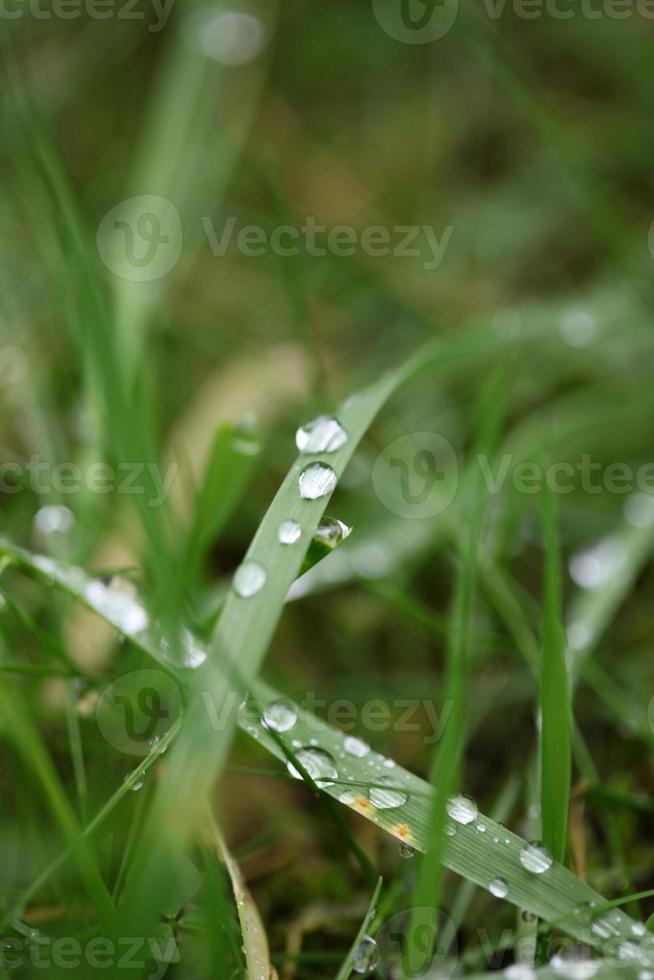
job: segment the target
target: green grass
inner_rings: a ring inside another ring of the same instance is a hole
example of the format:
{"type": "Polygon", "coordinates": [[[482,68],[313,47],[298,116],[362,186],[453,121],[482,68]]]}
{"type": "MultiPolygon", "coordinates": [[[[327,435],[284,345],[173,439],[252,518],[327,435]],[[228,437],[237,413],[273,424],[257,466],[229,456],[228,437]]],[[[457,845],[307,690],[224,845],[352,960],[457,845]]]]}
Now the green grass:
{"type": "Polygon", "coordinates": [[[264,29],[265,47],[250,62],[227,66],[202,53],[193,34],[204,5],[176,4],[164,32],[123,18],[5,17],[2,46],[3,194],[0,200],[0,446],[0,701],[2,841],[0,977],[70,976],[70,966],[32,962],[59,940],[82,945],[140,937],[146,951],[142,965],[79,966],[79,975],[177,980],[348,980],[365,945],[380,954],[368,975],[384,980],[411,975],[434,956],[447,974],[492,978],[518,962],[541,978],[565,977],[556,949],[594,959],[597,977],[641,979],[654,969],[651,758],[654,736],[651,605],[654,522],[649,489],[524,488],[514,478],[519,466],[575,465],[587,455],[601,467],[651,468],[652,384],[649,125],[651,40],[647,20],[522,18],[507,6],[498,21],[465,2],[450,34],[433,44],[403,45],[380,27],[377,4],[250,9],[249,30],[264,29]],[[300,227],[311,215],[324,226],[455,228],[441,268],[425,269],[422,256],[211,253],[205,227],[236,216],[240,225],[300,227]],[[172,272],[150,283],[131,282],[128,263],[110,272],[97,250],[95,230],[119,200],[158,194],[175,205],[183,228],[183,250],[172,272]],[[458,485],[449,507],[424,517],[398,510],[395,476],[420,477],[416,448],[425,432],[448,439],[457,457],[458,485]],[[51,472],[61,462],[70,468],[140,466],[131,489],[69,491],[51,472]],[[296,456],[292,435],[300,424],[324,412],[335,412],[349,437],[335,453],[296,456]],[[159,686],[174,714],[141,756],[125,751],[129,713],[147,722],[159,686]],[[335,490],[315,501],[300,498],[299,475],[315,459],[334,467],[335,490]],[[236,593],[234,575],[247,562],[265,570],[265,585],[248,599],[236,593]],[[354,530],[333,548],[315,535],[327,513],[354,530]],[[552,867],[536,875],[520,856],[530,840],[551,853],[552,867]],[[473,797],[479,813],[465,825],[452,820],[452,796],[473,797]],[[285,731],[263,724],[279,701],[295,719],[285,731]],[[65,507],[66,530],[46,530],[45,506],[65,507]],[[25,464],[38,457],[50,475],[44,487],[31,481],[25,464]],[[298,522],[299,540],[282,544],[279,526],[298,522]],[[163,473],[172,473],[170,492],[153,507],[163,473]],[[399,444],[384,478],[375,461],[399,444]]]}

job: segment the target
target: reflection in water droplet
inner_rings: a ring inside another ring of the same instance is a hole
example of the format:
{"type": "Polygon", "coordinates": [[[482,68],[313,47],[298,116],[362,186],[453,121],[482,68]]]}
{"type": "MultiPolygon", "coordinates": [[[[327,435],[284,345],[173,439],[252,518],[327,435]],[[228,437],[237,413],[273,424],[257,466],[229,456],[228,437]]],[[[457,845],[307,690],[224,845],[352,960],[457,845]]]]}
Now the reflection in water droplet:
{"type": "Polygon", "coordinates": [[[478,815],[478,807],[474,800],[465,796],[457,796],[450,798],[447,802],[446,807],[448,815],[454,820],[459,823],[465,825],[470,823],[476,819],[478,815]]]}
{"type": "Polygon", "coordinates": [[[398,789],[379,786],[369,788],[369,798],[373,805],[379,809],[390,809],[397,808],[405,804],[408,799],[408,795],[403,791],[398,789]]]}
{"type": "Polygon", "coordinates": [[[333,549],[348,538],[353,529],[343,522],[337,519],[329,517],[323,517],[315,532],[314,537],[328,545],[333,549]]]}
{"type": "Polygon", "coordinates": [[[262,719],[264,726],[277,732],[282,733],[290,730],[297,723],[297,713],[294,707],[289,703],[282,701],[278,701],[265,708],[262,719]]]}
{"type": "Polygon", "coordinates": [[[553,861],[551,854],[546,849],[536,842],[532,842],[524,846],[519,855],[522,866],[528,871],[535,874],[542,874],[551,868],[553,861]]]}
{"type": "Polygon", "coordinates": [[[416,853],[415,848],[408,844],[402,843],[399,849],[400,856],[405,859],[409,859],[414,857],[416,853]]]}
{"type": "Polygon", "coordinates": [[[360,739],[353,736],[345,736],[343,744],[345,751],[349,754],[359,758],[363,758],[369,754],[370,748],[365,742],[360,739]]]}
{"type": "Polygon", "coordinates": [[[302,498],[312,500],[321,498],[332,492],[337,482],[337,476],[332,467],[322,463],[312,463],[303,469],[299,476],[299,490],[302,498]]]}
{"type": "MultiPolygon", "coordinates": [[[[331,755],[323,750],[318,748],[309,747],[299,750],[296,754],[296,759],[311,778],[320,786],[329,786],[339,775],[334,761],[331,755]]],[[[302,775],[291,761],[287,766],[288,771],[293,778],[302,779],[302,775]]]]}
{"type": "Polygon", "coordinates": [[[496,878],[489,883],[489,890],[494,897],[504,898],[508,895],[509,887],[507,881],[501,878],[496,878]]]}
{"type": "Polygon", "coordinates": [[[266,580],[266,572],[261,566],[254,562],[248,561],[241,565],[237,570],[234,576],[233,583],[234,591],[243,598],[248,598],[257,594],[263,586],[266,580]]]}
{"type": "Polygon", "coordinates": [[[377,944],[375,940],[368,936],[364,936],[354,952],[352,963],[352,968],[356,973],[361,974],[370,973],[376,966],[378,962],[379,956],[377,944]]]}
{"type": "Polygon", "coordinates": [[[297,430],[296,437],[296,444],[299,451],[304,454],[331,453],[342,447],[347,441],[347,434],[336,418],[329,416],[321,415],[297,430]]]}
{"type": "Polygon", "coordinates": [[[278,530],[278,539],[280,543],[288,545],[292,544],[298,541],[301,536],[301,525],[295,520],[291,519],[287,519],[280,524],[278,530]]]}

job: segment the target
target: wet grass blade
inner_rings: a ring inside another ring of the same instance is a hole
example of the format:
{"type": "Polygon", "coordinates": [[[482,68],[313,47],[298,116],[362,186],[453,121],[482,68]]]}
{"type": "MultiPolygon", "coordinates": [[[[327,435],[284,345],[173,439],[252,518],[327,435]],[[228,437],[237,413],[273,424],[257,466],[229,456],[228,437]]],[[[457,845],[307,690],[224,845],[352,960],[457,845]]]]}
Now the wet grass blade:
{"type": "Polygon", "coordinates": [[[373,891],[367,911],[357,935],[349,952],[335,979],[336,980],[348,980],[352,974],[352,968],[355,955],[359,946],[368,932],[372,923],[376,917],[379,898],[382,886],[382,879],[380,876],[373,891]]]}
{"type": "Polygon", "coordinates": [[[545,551],[540,690],[541,730],[540,737],[541,818],[543,842],[558,862],[563,863],[565,858],[570,794],[572,713],[569,676],[566,663],[565,640],[562,619],[562,590],[555,497],[547,485],[542,492],[542,522],[545,551]]]}
{"type": "MultiPolygon", "coordinates": [[[[445,866],[469,881],[485,889],[499,877],[507,884],[506,901],[560,927],[573,936],[596,947],[614,949],[618,943],[634,943],[633,920],[614,909],[608,913],[609,941],[600,935],[607,930],[606,915],[602,914],[602,929],[595,931],[582,913],[592,903],[599,907],[606,903],[600,895],[557,862],[544,874],[532,874],[523,867],[519,856],[526,842],[494,820],[480,814],[468,824],[454,824],[454,835],[446,838],[443,856],[445,866]]],[[[430,784],[372,751],[360,758],[345,752],[343,733],[295,705],[297,721],[289,733],[273,738],[263,725],[253,726],[248,718],[239,716],[241,726],[285,765],[294,751],[290,741],[295,740],[306,746],[316,745],[337,762],[338,777],[320,783],[321,791],[370,821],[402,843],[426,852],[429,841],[433,794],[430,784]],[[370,790],[382,791],[381,802],[396,804],[376,806],[370,790]]],[[[91,580],[83,572],[50,562],[46,567],[23,550],[2,541],[1,551],[43,580],[53,582],[83,601],[119,629],[120,620],[110,603],[98,602],[98,593],[87,589],[91,580]]],[[[132,642],[155,659],[163,660],[158,635],[146,629],[132,637],[132,642]]],[[[284,696],[258,680],[251,688],[259,703],[268,706],[284,696]]],[[[191,639],[196,659],[201,658],[205,648],[191,639]]],[[[643,947],[643,957],[652,955],[643,947]]]]}

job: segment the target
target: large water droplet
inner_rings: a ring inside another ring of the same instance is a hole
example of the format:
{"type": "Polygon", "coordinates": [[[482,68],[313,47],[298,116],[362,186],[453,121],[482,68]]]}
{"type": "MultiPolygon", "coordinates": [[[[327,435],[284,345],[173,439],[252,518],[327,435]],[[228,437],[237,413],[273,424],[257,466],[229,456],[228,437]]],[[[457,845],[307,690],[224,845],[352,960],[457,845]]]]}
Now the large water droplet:
{"type": "Polygon", "coordinates": [[[299,490],[302,498],[312,500],[321,498],[332,492],[337,482],[337,476],[332,467],[322,463],[312,463],[303,469],[299,476],[299,490]]]}
{"type": "Polygon", "coordinates": [[[408,800],[408,796],[404,791],[393,788],[386,788],[386,786],[376,786],[369,789],[369,797],[374,806],[380,809],[390,809],[397,808],[405,804],[408,800]]]}
{"type": "Polygon", "coordinates": [[[90,605],[97,607],[125,635],[132,636],[140,632],[148,626],[149,620],[147,613],[132,596],[122,589],[129,587],[127,581],[114,576],[109,587],[98,581],[93,581],[88,584],[85,589],[86,598],[90,605]]]}
{"type": "Polygon", "coordinates": [[[328,545],[330,548],[334,548],[348,538],[353,529],[343,522],[337,519],[329,517],[323,517],[316,530],[314,537],[328,545]]]}
{"type": "Polygon", "coordinates": [[[287,519],[280,524],[278,530],[278,539],[280,543],[288,545],[293,544],[298,541],[301,536],[301,525],[295,520],[291,519],[287,519]]]}
{"type": "Polygon", "coordinates": [[[353,736],[346,736],[344,739],[343,746],[346,752],[349,754],[359,758],[363,758],[369,754],[371,748],[362,740],[353,736]]]}
{"type": "Polygon", "coordinates": [[[522,866],[528,871],[535,874],[542,874],[551,868],[553,861],[551,854],[546,849],[536,842],[532,842],[524,846],[519,855],[522,866]]]}
{"type": "Polygon", "coordinates": [[[509,887],[505,879],[501,878],[496,878],[491,881],[488,887],[492,895],[499,898],[504,898],[508,895],[509,887]]]}
{"type": "Polygon", "coordinates": [[[555,954],[550,961],[549,965],[553,972],[558,976],[564,977],[567,980],[591,980],[598,973],[600,965],[599,961],[576,958],[574,953],[566,955],[562,954],[555,954]]]}
{"type": "Polygon", "coordinates": [[[460,795],[448,799],[446,806],[447,813],[452,819],[461,824],[465,825],[474,821],[478,815],[478,807],[474,800],[468,797],[460,795]]]}
{"type": "MultiPolygon", "coordinates": [[[[320,786],[327,786],[332,785],[332,781],[338,777],[338,772],[334,761],[331,755],[322,749],[311,747],[299,750],[296,754],[296,759],[314,781],[320,786]]],[[[302,775],[292,762],[288,762],[287,768],[292,778],[303,779],[302,775]]]]}
{"type": "Polygon", "coordinates": [[[254,596],[259,592],[265,583],[266,579],[266,573],[264,569],[256,563],[251,561],[247,561],[238,568],[234,576],[233,583],[234,591],[243,598],[248,598],[254,596]]]}
{"type": "Polygon", "coordinates": [[[331,453],[342,447],[347,442],[347,434],[336,418],[324,415],[320,415],[296,431],[296,444],[299,451],[304,454],[331,453]]]}
{"type": "Polygon", "coordinates": [[[526,964],[517,963],[509,966],[503,972],[503,977],[507,980],[537,980],[537,975],[533,968],[526,964]]]}
{"type": "Polygon", "coordinates": [[[364,937],[355,950],[352,962],[352,968],[356,973],[361,974],[370,973],[376,966],[378,962],[379,956],[377,944],[375,940],[368,936],[364,937]]]}
{"type": "Polygon", "coordinates": [[[289,703],[282,701],[278,701],[266,707],[263,713],[263,719],[264,726],[279,733],[283,733],[289,731],[297,723],[297,713],[294,707],[289,703]]]}

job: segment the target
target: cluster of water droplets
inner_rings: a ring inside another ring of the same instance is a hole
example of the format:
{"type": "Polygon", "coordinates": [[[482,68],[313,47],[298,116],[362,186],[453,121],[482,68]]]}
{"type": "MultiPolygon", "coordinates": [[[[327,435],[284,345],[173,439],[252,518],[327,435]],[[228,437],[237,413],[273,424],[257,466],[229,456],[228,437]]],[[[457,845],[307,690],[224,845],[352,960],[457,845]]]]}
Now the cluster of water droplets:
{"type": "MultiPolygon", "coordinates": [[[[296,445],[302,455],[331,454],[346,444],[348,436],[341,424],[333,416],[321,415],[297,429],[296,445]]],[[[315,460],[303,468],[298,477],[298,489],[300,497],[305,500],[317,500],[331,493],[336,486],[337,478],[335,470],[326,463],[315,460]]],[[[258,562],[248,560],[237,569],[233,581],[233,589],[239,597],[246,599],[257,595],[266,584],[267,572],[258,562]]],[[[341,522],[332,518],[323,518],[316,532],[317,538],[334,547],[348,536],[351,529],[341,522]]],[[[281,522],[277,529],[277,538],[280,544],[288,546],[295,544],[302,536],[301,524],[295,519],[289,517],[281,522]]]]}

